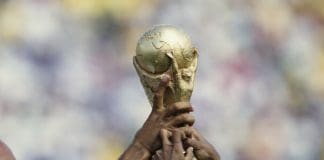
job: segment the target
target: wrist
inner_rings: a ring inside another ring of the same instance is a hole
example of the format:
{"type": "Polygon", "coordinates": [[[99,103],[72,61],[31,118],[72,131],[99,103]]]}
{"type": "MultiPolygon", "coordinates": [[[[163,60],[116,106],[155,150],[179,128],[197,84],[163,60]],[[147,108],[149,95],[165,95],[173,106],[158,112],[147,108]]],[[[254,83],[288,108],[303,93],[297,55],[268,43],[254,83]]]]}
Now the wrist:
{"type": "Polygon", "coordinates": [[[150,149],[149,145],[148,145],[144,143],[139,140],[137,140],[135,139],[132,144],[132,145],[136,146],[136,147],[141,149],[143,152],[151,154],[152,153],[150,149]]]}
{"type": "Polygon", "coordinates": [[[121,156],[119,159],[120,160],[131,160],[135,159],[142,160],[149,160],[151,156],[151,154],[143,145],[139,143],[134,141],[128,148],[121,156]]]}
{"type": "Polygon", "coordinates": [[[159,130],[156,122],[157,122],[156,118],[158,117],[156,115],[151,113],[147,120],[146,121],[143,125],[137,132],[134,138],[133,143],[147,150],[149,152],[153,154],[158,147],[156,146],[159,146],[156,140],[157,140],[159,134],[159,130]]]}
{"type": "Polygon", "coordinates": [[[143,149],[144,150],[149,153],[152,153],[153,152],[151,148],[152,145],[149,144],[154,143],[150,141],[153,141],[148,138],[152,136],[149,136],[145,134],[144,134],[142,130],[139,130],[135,136],[134,140],[133,140],[132,144],[138,147],[143,149]]]}

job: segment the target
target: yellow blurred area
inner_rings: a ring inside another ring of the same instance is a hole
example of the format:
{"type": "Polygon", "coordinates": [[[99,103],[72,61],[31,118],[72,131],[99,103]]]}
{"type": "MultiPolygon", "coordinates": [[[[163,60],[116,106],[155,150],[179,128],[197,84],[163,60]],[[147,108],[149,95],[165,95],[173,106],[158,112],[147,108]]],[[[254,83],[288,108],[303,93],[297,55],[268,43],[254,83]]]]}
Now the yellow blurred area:
{"type": "Polygon", "coordinates": [[[282,5],[286,3],[284,3],[276,1],[264,1],[260,2],[255,2],[251,5],[255,6],[253,8],[253,14],[257,15],[259,15],[255,17],[257,22],[263,29],[263,30],[271,36],[283,36],[285,32],[287,32],[292,22],[292,16],[288,5],[282,5]],[[269,17],[272,17],[270,21],[269,17]]]}
{"type": "Polygon", "coordinates": [[[9,3],[9,4],[1,8],[0,13],[0,37],[4,37],[2,38],[0,38],[0,43],[1,41],[2,40],[13,40],[19,37],[19,32],[17,31],[21,31],[23,30],[24,22],[24,15],[21,6],[13,3],[9,3]]]}
{"type": "Polygon", "coordinates": [[[112,159],[110,160],[118,159],[122,152],[123,152],[124,148],[121,147],[120,144],[113,144],[109,143],[111,144],[107,144],[103,146],[101,146],[101,147],[97,152],[95,155],[97,155],[93,158],[96,160],[108,160],[112,159]]]}
{"type": "MultiPolygon", "coordinates": [[[[138,15],[137,13],[144,7],[155,5],[156,1],[140,0],[81,0],[64,0],[59,3],[54,3],[60,5],[59,8],[66,10],[67,16],[71,16],[78,17],[82,19],[96,18],[102,16],[108,15],[116,20],[120,21],[124,21],[133,18],[138,15]]],[[[7,3],[3,3],[0,7],[0,34],[1,38],[0,41],[12,41],[18,39],[23,36],[26,32],[26,27],[32,25],[31,27],[34,28],[38,27],[36,23],[43,23],[41,22],[30,23],[30,19],[35,19],[35,17],[29,17],[35,13],[28,13],[32,10],[27,5],[34,6],[27,3],[16,3],[12,1],[8,1],[7,3]]],[[[43,31],[38,31],[41,33],[43,31]]]]}
{"type": "Polygon", "coordinates": [[[94,17],[99,16],[105,14],[109,14],[115,17],[122,18],[128,18],[134,16],[134,12],[136,12],[142,5],[151,2],[147,0],[63,0],[63,4],[66,9],[77,15],[85,16],[90,17],[94,17]]]}
{"type": "Polygon", "coordinates": [[[320,17],[323,18],[324,18],[324,1],[322,0],[303,0],[301,1],[297,1],[295,5],[295,6],[298,11],[307,12],[320,17]]]}
{"type": "Polygon", "coordinates": [[[315,67],[313,71],[311,72],[311,76],[309,78],[309,82],[310,86],[314,91],[318,93],[324,97],[324,50],[323,50],[319,53],[318,53],[319,55],[315,62],[315,67]]]}

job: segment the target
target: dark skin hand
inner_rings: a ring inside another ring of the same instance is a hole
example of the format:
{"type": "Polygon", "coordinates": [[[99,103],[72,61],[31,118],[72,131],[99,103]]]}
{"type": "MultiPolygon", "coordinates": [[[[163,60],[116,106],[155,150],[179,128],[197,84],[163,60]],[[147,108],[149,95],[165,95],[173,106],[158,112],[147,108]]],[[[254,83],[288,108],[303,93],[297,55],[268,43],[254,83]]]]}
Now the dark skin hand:
{"type": "Polygon", "coordinates": [[[0,160],[15,160],[15,158],[9,148],[0,140],[0,160]]]}
{"type": "MultiPolygon", "coordinates": [[[[220,156],[211,144],[207,142],[207,141],[197,130],[192,127],[184,127],[176,129],[181,133],[182,148],[187,148],[187,154],[191,152],[192,152],[192,149],[188,150],[189,148],[193,148],[193,153],[197,160],[220,160],[220,156]]],[[[169,144],[173,145],[168,141],[163,141],[163,146],[162,150],[158,150],[154,156],[152,157],[158,160],[163,160],[163,156],[166,157],[165,154],[169,154],[172,153],[170,148],[172,148],[171,145],[168,149],[164,148],[165,144],[169,144]]],[[[161,132],[162,141],[163,140],[167,139],[165,138],[166,133],[162,134],[161,132]]],[[[171,134],[169,131],[167,136],[171,137],[171,134]]],[[[183,149],[181,149],[182,151],[183,153],[183,149]]],[[[171,133],[174,134],[174,132],[171,133]]]]}
{"type": "Polygon", "coordinates": [[[161,139],[159,135],[161,129],[172,130],[179,127],[185,124],[192,126],[195,120],[193,116],[188,113],[194,111],[189,102],[178,102],[173,104],[166,107],[165,106],[163,101],[166,88],[169,82],[170,78],[169,76],[164,76],[158,88],[156,89],[151,113],[142,127],[137,133],[132,143],[128,148],[122,155],[119,160],[127,160],[131,159],[142,160],[150,159],[153,153],[162,146],[161,139]]]}
{"type": "Polygon", "coordinates": [[[187,127],[187,129],[183,133],[185,137],[189,137],[183,141],[185,144],[194,148],[194,153],[195,157],[199,160],[220,160],[220,156],[219,155],[213,146],[200,134],[197,130],[192,127],[187,127]]]}
{"type": "Polygon", "coordinates": [[[152,160],[192,160],[194,156],[193,153],[193,149],[192,147],[188,147],[186,151],[187,152],[184,152],[184,148],[182,143],[183,139],[183,137],[180,130],[178,129],[174,129],[172,132],[172,133],[164,129],[162,129],[160,133],[160,134],[162,141],[162,150],[157,151],[156,153],[152,158],[152,160]]]}

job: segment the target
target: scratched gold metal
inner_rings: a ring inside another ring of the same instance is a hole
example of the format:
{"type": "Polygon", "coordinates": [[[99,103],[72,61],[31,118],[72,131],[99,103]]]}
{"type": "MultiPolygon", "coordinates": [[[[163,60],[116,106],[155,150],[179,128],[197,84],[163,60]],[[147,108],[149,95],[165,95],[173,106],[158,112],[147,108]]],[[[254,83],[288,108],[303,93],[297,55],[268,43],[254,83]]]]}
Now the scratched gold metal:
{"type": "Polygon", "coordinates": [[[189,101],[192,94],[197,67],[198,55],[197,49],[192,44],[190,37],[185,32],[180,29],[170,25],[158,25],[150,29],[141,36],[137,44],[136,50],[136,54],[133,58],[133,63],[151,105],[153,104],[154,92],[160,83],[163,76],[167,75],[171,78],[166,91],[164,101],[166,105],[179,101],[189,101]]]}

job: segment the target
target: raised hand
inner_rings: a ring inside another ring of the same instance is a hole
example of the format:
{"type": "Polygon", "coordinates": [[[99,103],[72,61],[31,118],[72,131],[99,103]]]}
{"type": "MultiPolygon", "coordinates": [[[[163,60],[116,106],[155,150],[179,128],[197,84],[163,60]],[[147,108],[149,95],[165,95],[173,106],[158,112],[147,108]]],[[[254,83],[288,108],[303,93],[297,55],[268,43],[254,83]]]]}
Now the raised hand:
{"type": "Polygon", "coordinates": [[[195,118],[188,113],[194,110],[188,102],[178,102],[166,107],[164,105],[163,100],[166,87],[170,77],[166,76],[162,81],[159,87],[155,93],[153,108],[151,113],[141,129],[137,132],[136,138],[140,144],[147,148],[150,152],[154,152],[156,150],[161,147],[161,141],[158,136],[161,129],[171,130],[185,124],[193,125],[195,118]]]}
{"type": "Polygon", "coordinates": [[[193,109],[189,102],[178,102],[168,106],[164,106],[164,96],[166,88],[171,78],[167,75],[163,77],[161,82],[158,88],[156,89],[154,98],[152,111],[141,129],[137,133],[133,142],[129,148],[125,152],[120,159],[137,159],[132,155],[140,153],[146,155],[145,158],[136,158],[139,159],[145,159],[149,155],[153,153],[162,146],[161,142],[161,138],[159,137],[159,133],[161,129],[171,130],[179,127],[185,125],[192,126],[195,120],[193,116],[188,113],[193,111],[193,109]]]}

